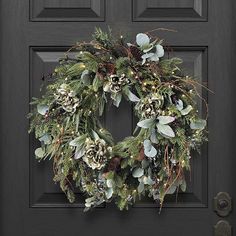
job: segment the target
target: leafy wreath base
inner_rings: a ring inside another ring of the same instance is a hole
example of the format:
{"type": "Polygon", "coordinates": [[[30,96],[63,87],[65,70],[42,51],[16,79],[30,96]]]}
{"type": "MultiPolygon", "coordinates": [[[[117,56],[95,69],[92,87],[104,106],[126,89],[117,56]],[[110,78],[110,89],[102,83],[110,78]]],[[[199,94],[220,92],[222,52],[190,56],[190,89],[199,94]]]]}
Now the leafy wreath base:
{"type": "Polygon", "coordinates": [[[60,64],[49,78],[46,91],[41,98],[32,98],[33,109],[29,116],[31,120],[30,132],[34,132],[37,139],[41,142],[41,146],[34,151],[38,160],[53,159],[54,181],[60,183],[60,187],[66,194],[70,202],[75,201],[74,188],[77,188],[86,195],[85,211],[106,202],[115,201],[119,209],[126,209],[135,202],[137,198],[147,195],[162,205],[166,194],[172,194],[179,190],[186,191],[186,184],[183,171],[190,169],[191,150],[199,148],[205,138],[205,131],[206,121],[200,118],[197,109],[196,96],[205,101],[199,94],[198,89],[201,85],[192,77],[185,74],[181,68],[182,60],[176,57],[164,58],[163,40],[153,36],[150,32],[137,34],[135,43],[126,43],[123,36],[114,38],[109,30],[108,34],[96,28],[93,41],[89,43],[78,43],[68,51],[77,51],[77,55],[73,57],[68,53],[60,60],[60,64]],[[126,137],[123,141],[115,144],[111,134],[100,124],[100,118],[103,114],[106,103],[111,103],[118,108],[123,97],[134,105],[135,114],[139,120],[135,132],[135,136],[126,137]]]}

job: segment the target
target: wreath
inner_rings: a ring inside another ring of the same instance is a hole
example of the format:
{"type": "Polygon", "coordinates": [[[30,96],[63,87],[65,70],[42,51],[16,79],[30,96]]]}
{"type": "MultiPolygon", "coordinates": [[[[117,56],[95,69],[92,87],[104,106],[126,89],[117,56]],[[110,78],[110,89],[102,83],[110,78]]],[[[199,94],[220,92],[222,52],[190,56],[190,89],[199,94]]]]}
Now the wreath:
{"type": "Polygon", "coordinates": [[[126,209],[136,201],[144,196],[148,196],[156,201],[161,208],[166,194],[172,194],[176,192],[186,190],[185,171],[190,169],[190,161],[192,150],[199,150],[200,146],[206,139],[206,119],[201,119],[197,109],[198,97],[206,103],[199,93],[199,88],[204,87],[194,77],[185,74],[181,68],[182,59],[174,57],[164,57],[165,51],[169,52],[167,47],[162,47],[163,40],[153,36],[150,32],[137,34],[135,43],[126,43],[126,39],[122,36],[116,37],[112,36],[111,30],[104,32],[100,29],[96,29],[91,42],[79,42],[67,52],[47,81],[41,98],[33,98],[30,116],[30,132],[34,132],[37,139],[41,142],[41,146],[35,150],[35,156],[40,161],[48,158],[53,160],[54,181],[59,183],[71,204],[75,201],[75,188],[86,195],[85,204],[85,211],[106,202],[114,201],[120,210],[126,209]],[[118,107],[123,98],[131,103],[139,121],[133,135],[117,143],[113,141],[112,135],[100,122],[106,103],[118,107]],[[77,52],[76,56],[72,56],[71,51],[77,52]]]}

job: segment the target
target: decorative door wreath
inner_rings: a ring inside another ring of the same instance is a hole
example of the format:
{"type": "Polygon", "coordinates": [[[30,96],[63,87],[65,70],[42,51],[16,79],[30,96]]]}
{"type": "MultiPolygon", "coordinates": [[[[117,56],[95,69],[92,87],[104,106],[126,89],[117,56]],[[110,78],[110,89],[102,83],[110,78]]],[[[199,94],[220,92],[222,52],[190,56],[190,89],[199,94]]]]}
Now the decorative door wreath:
{"type": "Polygon", "coordinates": [[[126,209],[136,201],[146,195],[158,202],[162,206],[165,195],[186,190],[184,171],[190,169],[191,150],[198,150],[202,142],[206,140],[206,120],[199,117],[196,103],[198,96],[207,105],[205,101],[199,94],[198,89],[200,85],[195,78],[184,74],[180,66],[183,61],[179,58],[164,58],[163,40],[152,36],[149,32],[136,35],[136,43],[125,43],[123,36],[114,39],[110,31],[106,33],[97,28],[93,36],[94,40],[88,43],[84,42],[78,43],[68,51],[78,51],[77,55],[72,57],[67,53],[51,76],[52,80],[46,87],[44,95],[40,98],[33,98],[32,104],[33,108],[29,116],[31,121],[30,132],[34,132],[37,139],[41,142],[41,146],[35,150],[37,160],[53,159],[54,181],[58,182],[72,204],[75,200],[74,188],[78,188],[87,197],[85,201],[85,211],[106,202],[114,200],[120,210],[126,209]],[[111,101],[114,106],[118,107],[122,99],[126,99],[134,106],[134,110],[139,121],[133,135],[115,144],[112,135],[100,124],[100,117],[103,115],[105,104],[111,101]]]}

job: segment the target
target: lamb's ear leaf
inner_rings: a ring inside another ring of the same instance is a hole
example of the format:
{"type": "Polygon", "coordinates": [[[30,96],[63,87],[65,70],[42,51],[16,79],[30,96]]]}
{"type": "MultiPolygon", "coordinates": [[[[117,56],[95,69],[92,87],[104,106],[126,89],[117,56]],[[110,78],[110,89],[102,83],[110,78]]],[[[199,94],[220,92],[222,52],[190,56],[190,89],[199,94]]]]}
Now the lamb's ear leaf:
{"type": "Polygon", "coordinates": [[[170,138],[176,137],[175,136],[175,134],[172,128],[168,125],[166,125],[158,123],[157,126],[158,132],[165,137],[170,138]]]}
{"type": "Polygon", "coordinates": [[[175,119],[175,117],[169,116],[159,116],[158,119],[160,124],[164,124],[162,125],[168,124],[174,121],[175,119]]]}
{"type": "Polygon", "coordinates": [[[125,93],[131,102],[139,102],[140,100],[140,98],[139,98],[128,89],[126,89],[125,93]]]}
{"type": "Polygon", "coordinates": [[[119,105],[122,99],[122,95],[123,94],[119,93],[112,96],[113,101],[113,105],[116,105],[114,106],[119,107],[119,105]]]}
{"type": "Polygon", "coordinates": [[[150,140],[144,140],[144,154],[148,157],[155,157],[157,155],[157,151],[152,145],[150,140]]]}
{"type": "Polygon", "coordinates": [[[197,129],[201,130],[205,128],[206,126],[206,120],[200,119],[193,121],[190,123],[190,128],[193,129],[197,129]]]}
{"type": "Polygon", "coordinates": [[[83,145],[87,136],[88,135],[84,134],[82,135],[78,137],[77,137],[71,141],[70,141],[69,145],[75,147],[79,147],[83,145]]]}
{"type": "Polygon", "coordinates": [[[80,157],[84,156],[85,152],[85,149],[84,148],[77,150],[79,148],[77,148],[74,156],[74,160],[75,158],[76,160],[82,158],[80,157]]]}
{"type": "Polygon", "coordinates": [[[92,133],[95,140],[96,140],[100,139],[99,135],[93,130],[92,129],[92,133]]]}
{"type": "Polygon", "coordinates": [[[150,119],[146,119],[138,122],[137,125],[138,126],[142,128],[146,128],[145,129],[149,128],[154,125],[155,119],[151,119],[153,118],[150,119]]]}

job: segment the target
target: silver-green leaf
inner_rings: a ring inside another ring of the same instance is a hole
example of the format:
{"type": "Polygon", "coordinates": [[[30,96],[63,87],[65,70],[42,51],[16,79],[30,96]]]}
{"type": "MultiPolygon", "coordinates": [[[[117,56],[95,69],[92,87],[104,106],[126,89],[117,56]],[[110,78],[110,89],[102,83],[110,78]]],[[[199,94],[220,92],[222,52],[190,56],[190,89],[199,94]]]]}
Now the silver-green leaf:
{"type": "Polygon", "coordinates": [[[139,33],[138,35],[137,33],[136,39],[136,43],[139,44],[137,45],[141,47],[149,45],[150,41],[150,38],[148,37],[149,36],[143,33],[139,33]]]}
{"type": "Polygon", "coordinates": [[[164,124],[162,125],[168,124],[174,121],[175,119],[175,117],[167,116],[159,116],[158,119],[160,124],[164,124]]]}
{"type": "Polygon", "coordinates": [[[157,155],[157,151],[152,145],[150,140],[144,140],[144,154],[148,157],[155,157],[157,155]]]}
{"type": "Polygon", "coordinates": [[[176,137],[175,136],[175,134],[172,128],[168,125],[166,125],[158,123],[157,125],[157,129],[159,133],[165,137],[170,138],[176,137]]]}
{"type": "Polygon", "coordinates": [[[193,121],[190,123],[190,128],[192,129],[196,129],[201,130],[205,128],[206,126],[206,120],[200,119],[193,121]]]}
{"type": "Polygon", "coordinates": [[[137,124],[137,126],[142,127],[140,128],[145,128],[145,129],[149,128],[154,125],[155,119],[144,119],[146,120],[139,121],[137,124]]]}
{"type": "Polygon", "coordinates": [[[144,169],[140,168],[135,168],[132,173],[132,176],[135,178],[139,178],[144,175],[144,169]]]}
{"type": "Polygon", "coordinates": [[[191,105],[189,105],[184,109],[183,109],[180,111],[183,116],[189,114],[190,110],[191,112],[193,108],[191,105]]]}
{"type": "Polygon", "coordinates": [[[40,104],[37,105],[37,110],[39,114],[44,115],[46,114],[49,109],[50,108],[46,105],[40,104]]]}
{"type": "Polygon", "coordinates": [[[140,100],[140,98],[139,98],[128,89],[127,88],[126,94],[130,101],[133,102],[139,102],[140,100]]]}
{"type": "Polygon", "coordinates": [[[41,147],[39,149],[38,147],[35,151],[35,156],[39,158],[43,158],[45,155],[46,154],[44,149],[41,147]]]}

